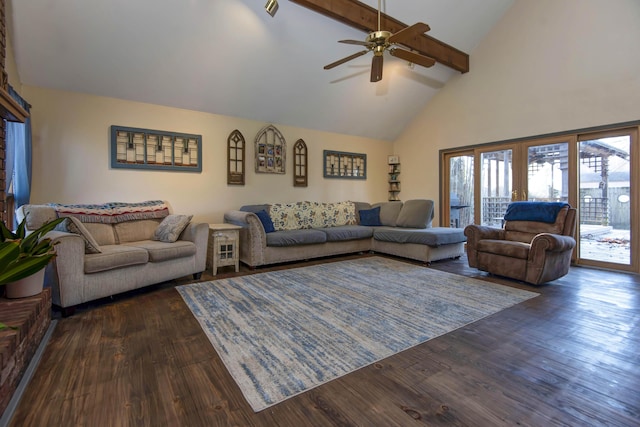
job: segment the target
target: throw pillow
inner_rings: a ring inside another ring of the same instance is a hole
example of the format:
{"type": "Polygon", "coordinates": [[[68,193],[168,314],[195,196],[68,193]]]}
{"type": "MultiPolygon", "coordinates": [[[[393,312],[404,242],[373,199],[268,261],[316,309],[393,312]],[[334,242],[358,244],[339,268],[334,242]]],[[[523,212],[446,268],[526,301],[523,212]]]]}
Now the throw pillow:
{"type": "Polygon", "coordinates": [[[395,227],[397,218],[402,207],[402,201],[390,201],[388,202],[376,203],[371,207],[380,207],[380,221],[382,225],[395,227]]]}
{"type": "Polygon", "coordinates": [[[101,253],[100,247],[95,239],[86,228],[78,218],[72,217],[66,217],[66,220],[62,222],[56,226],[55,230],[60,231],[76,234],[81,236],[85,243],[85,254],[92,254],[101,253]]]}
{"type": "Polygon", "coordinates": [[[380,206],[375,208],[366,210],[359,210],[360,221],[360,225],[367,226],[381,226],[382,224],[380,221],[380,206]]]}
{"type": "Polygon", "coordinates": [[[155,230],[153,239],[164,242],[171,243],[175,242],[187,226],[192,219],[192,215],[167,215],[162,221],[155,230]]]}
{"type": "Polygon", "coordinates": [[[255,212],[263,226],[265,233],[270,233],[275,231],[274,225],[268,213],[264,210],[260,210],[260,211],[255,212]]]}

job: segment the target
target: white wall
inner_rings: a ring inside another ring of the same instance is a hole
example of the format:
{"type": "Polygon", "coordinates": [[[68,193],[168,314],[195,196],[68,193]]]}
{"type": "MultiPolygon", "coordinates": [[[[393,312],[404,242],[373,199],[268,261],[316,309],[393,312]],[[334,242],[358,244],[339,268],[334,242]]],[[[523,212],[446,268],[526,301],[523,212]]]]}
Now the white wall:
{"type": "Polygon", "coordinates": [[[33,152],[32,203],[101,203],[111,201],[140,201],[154,199],[168,200],[175,213],[194,213],[194,219],[209,222],[221,222],[225,211],[238,208],[245,204],[287,202],[306,200],[324,202],[350,200],[377,202],[387,199],[387,155],[392,153],[392,143],[291,127],[275,125],[285,137],[287,145],[286,174],[258,174],[254,172],[254,142],[256,134],[268,123],[90,95],[45,89],[23,85],[22,96],[32,104],[33,152]],[[110,125],[134,127],[203,135],[203,173],[118,169],[110,169],[110,125]],[[367,154],[367,180],[323,179],[321,152],[325,149],[367,154]],[[242,186],[227,186],[226,146],[228,136],[235,128],[241,131],[247,143],[246,184],[242,186]],[[294,143],[301,138],[306,142],[309,152],[309,187],[293,187],[292,156],[294,143]]]}
{"type": "Polygon", "coordinates": [[[439,149],[470,145],[636,120],[640,120],[640,55],[637,47],[640,40],[640,0],[517,0],[497,25],[470,55],[470,73],[453,77],[395,142],[394,150],[402,162],[402,199],[425,198],[439,199],[439,180],[436,172],[439,168],[439,149]]]}

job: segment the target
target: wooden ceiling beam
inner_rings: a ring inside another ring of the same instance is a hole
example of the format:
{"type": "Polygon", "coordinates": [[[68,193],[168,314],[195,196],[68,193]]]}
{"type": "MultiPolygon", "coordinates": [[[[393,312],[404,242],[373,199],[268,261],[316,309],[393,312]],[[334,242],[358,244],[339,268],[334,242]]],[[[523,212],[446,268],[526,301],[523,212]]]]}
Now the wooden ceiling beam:
{"type": "MultiPolygon", "coordinates": [[[[378,19],[377,10],[356,0],[289,0],[292,2],[329,17],[354,28],[370,33],[378,29],[378,19]]],[[[401,44],[419,53],[430,57],[442,64],[460,72],[465,73],[469,71],[469,55],[451,46],[425,34],[421,34],[401,44]]],[[[409,26],[394,18],[381,13],[381,29],[395,33],[409,26]]]]}

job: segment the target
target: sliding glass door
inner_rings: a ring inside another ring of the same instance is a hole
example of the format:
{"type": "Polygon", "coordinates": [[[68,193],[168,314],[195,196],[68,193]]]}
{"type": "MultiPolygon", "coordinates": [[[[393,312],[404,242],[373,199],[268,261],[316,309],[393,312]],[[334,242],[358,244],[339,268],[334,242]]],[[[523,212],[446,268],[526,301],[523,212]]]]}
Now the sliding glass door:
{"type": "Polygon", "coordinates": [[[522,194],[521,200],[559,202],[557,201],[569,202],[569,144],[565,139],[543,144],[525,144],[523,148],[526,150],[527,161],[526,176],[526,192],[522,194]]]}
{"type": "Polygon", "coordinates": [[[632,247],[631,243],[632,221],[632,206],[634,206],[634,183],[631,178],[631,170],[630,166],[632,143],[632,133],[624,133],[619,135],[586,135],[579,140],[579,221],[578,225],[579,247],[579,258],[583,263],[608,266],[612,264],[629,267],[632,265],[632,247]]]}
{"type": "Polygon", "coordinates": [[[640,273],[640,241],[634,231],[640,227],[639,172],[640,159],[638,147],[638,126],[564,135],[537,139],[533,138],[516,142],[490,144],[458,150],[443,150],[442,155],[443,179],[441,216],[443,224],[463,228],[470,223],[499,227],[503,226],[503,218],[509,202],[519,200],[567,202],[578,210],[575,236],[577,243],[574,258],[576,264],[630,271],[640,273]]]}
{"type": "Polygon", "coordinates": [[[501,226],[508,205],[514,196],[513,191],[513,148],[509,147],[505,147],[498,150],[480,152],[480,173],[479,177],[480,189],[480,225],[501,226]]]}
{"type": "Polygon", "coordinates": [[[449,182],[447,196],[447,206],[449,206],[449,216],[447,223],[452,227],[463,228],[470,224],[474,223],[474,156],[472,151],[468,153],[460,153],[450,157],[448,162],[449,172],[448,176],[449,182]]]}

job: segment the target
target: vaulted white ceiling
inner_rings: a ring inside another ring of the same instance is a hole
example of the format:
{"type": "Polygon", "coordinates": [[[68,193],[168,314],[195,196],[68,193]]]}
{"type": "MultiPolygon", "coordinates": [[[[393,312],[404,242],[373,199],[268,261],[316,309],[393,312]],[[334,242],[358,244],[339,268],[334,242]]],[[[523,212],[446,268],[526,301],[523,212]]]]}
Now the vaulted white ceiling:
{"type": "MultiPolygon", "coordinates": [[[[287,0],[279,0],[279,10],[273,18],[264,11],[264,0],[8,0],[8,25],[21,84],[113,97],[274,123],[392,141],[450,78],[461,73],[438,64],[428,69],[417,66],[410,68],[406,62],[385,54],[384,77],[379,83],[369,83],[371,53],[327,71],[322,66],[359,51],[362,47],[338,43],[342,39],[365,40],[366,34],[287,0]]],[[[473,73],[473,50],[514,0],[383,0],[382,11],[408,25],[421,21],[430,25],[429,35],[470,55],[470,73],[473,73]]],[[[377,0],[364,0],[365,4],[377,8],[377,0]]]]}

